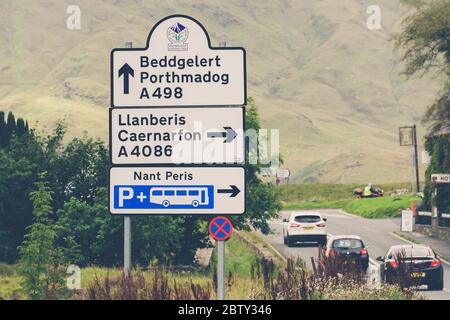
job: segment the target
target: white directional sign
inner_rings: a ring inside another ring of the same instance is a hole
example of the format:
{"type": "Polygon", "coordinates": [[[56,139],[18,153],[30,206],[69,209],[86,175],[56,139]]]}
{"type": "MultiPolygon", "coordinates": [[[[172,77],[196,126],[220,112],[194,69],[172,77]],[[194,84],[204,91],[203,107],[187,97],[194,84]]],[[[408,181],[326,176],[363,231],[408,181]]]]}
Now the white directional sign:
{"type": "Polygon", "coordinates": [[[276,176],[280,179],[285,179],[289,178],[290,174],[290,171],[287,169],[278,168],[276,172],[276,176]]]}
{"type": "Polygon", "coordinates": [[[402,213],[401,227],[401,231],[406,232],[411,232],[413,231],[414,219],[413,212],[410,210],[403,210],[402,213]]]}
{"type": "Polygon", "coordinates": [[[245,210],[245,168],[236,166],[227,167],[215,165],[241,164],[245,163],[245,146],[244,133],[246,94],[246,57],[244,48],[230,47],[213,48],[206,30],[199,22],[189,16],[173,15],[160,20],[150,31],[145,48],[120,48],[112,50],[111,59],[110,157],[112,166],[109,175],[109,207],[112,214],[135,215],[166,215],[243,214],[245,210]],[[179,166],[196,164],[209,166],[179,166]]]}
{"type": "Polygon", "coordinates": [[[147,47],[138,49],[130,48],[114,49],[111,54],[111,101],[112,107],[188,106],[238,106],[246,104],[246,83],[245,52],[244,48],[211,48],[209,37],[204,27],[194,19],[187,16],[178,15],[167,17],[159,22],[151,31],[147,40],[147,47]]]}
{"type": "Polygon", "coordinates": [[[434,183],[439,184],[443,184],[450,183],[450,174],[433,174],[431,177],[431,181],[434,183]]]}
{"type": "Polygon", "coordinates": [[[113,164],[213,164],[241,164],[245,161],[244,148],[244,108],[203,108],[110,108],[110,115],[111,126],[110,131],[110,143],[111,159],[113,164]]]}
{"type": "Polygon", "coordinates": [[[161,214],[182,214],[186,215],[205,214],[243,214],[245,210],[245,170],[241,167],[114,167],[110,169],[109,193],[110,213],[115,214],[161,214]]]}

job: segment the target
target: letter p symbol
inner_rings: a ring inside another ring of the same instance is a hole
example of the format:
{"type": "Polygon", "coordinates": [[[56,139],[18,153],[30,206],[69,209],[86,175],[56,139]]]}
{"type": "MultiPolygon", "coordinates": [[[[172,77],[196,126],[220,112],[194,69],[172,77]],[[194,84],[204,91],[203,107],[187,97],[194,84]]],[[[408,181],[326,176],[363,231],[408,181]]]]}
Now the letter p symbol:
{"type": "Polygon", "coordinates": [[[134,194],[133,189],[129,187],[119,187],[119,194],[118,199],[119,203],[119,207],[123,207],[123,204],[124,200],[129,200],[133,198],[134,194]]]}

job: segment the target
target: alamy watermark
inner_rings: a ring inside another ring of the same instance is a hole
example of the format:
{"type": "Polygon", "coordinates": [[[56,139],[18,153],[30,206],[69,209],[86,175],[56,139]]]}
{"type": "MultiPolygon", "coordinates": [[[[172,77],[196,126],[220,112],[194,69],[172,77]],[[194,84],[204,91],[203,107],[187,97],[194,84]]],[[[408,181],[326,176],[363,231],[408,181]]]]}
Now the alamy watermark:
{"type": "Polygon", "coordinates": [[[81,270],[79,266],[75,265],[69,265],[66,271],[66,272],[68,276],[66,280],[66,287],[70,290],[80,290],[81,288],[81,270]]]}
{"type": "Polygon", "coordinates": [[[67,18],[66,23],[67,29],[72,30],[80,30],[81,28],[81,10],[79,6],[75,5],[71,5],[67,7],[66,12],[69,16],[67,18]]]}
{"type": "Polygon", "coordinates": [[[366,12],[369,16],[366,22],[366,25],[369,30],[378,30],[382,29],[381,20],[381,10],[380,6],[376,5],[371,5],[367,8],[366,12]]]}

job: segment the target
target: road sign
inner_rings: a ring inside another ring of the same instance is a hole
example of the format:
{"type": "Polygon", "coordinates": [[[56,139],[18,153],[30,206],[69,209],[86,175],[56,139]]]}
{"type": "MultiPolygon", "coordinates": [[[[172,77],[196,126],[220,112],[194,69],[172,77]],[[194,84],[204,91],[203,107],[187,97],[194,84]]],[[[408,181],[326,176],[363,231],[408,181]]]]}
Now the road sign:
{"type": "Polygon", "coordinates": [[[432,182],[436,184],[446,184],[450,183],[450,174],[432,174],[431,179],[432,182]]]}
{"type": "Polygon", "coordinates": [[[412,146],[413,144],[413,127],[400,127],[399,130],[399,136],[400,146],[412,146]]]}
{"type": "Polygon", "coordinates": [[[290,171],[287,169],[278,168],[276,172],[276,174],[277,178],[281,179],[285,179],[289,178],[290,174],[290,171]]]}
{"type": "Polygon", "coordinates": [[[224,241],[229,239],[232,233],[233,228],[231,222],[228,218],[221,216],[213,218],[208,227],[210,235],[217,241],[217,296],[218,300],[224,300],[224,274],[225,252],[225,245],[224,241]]]}
{"type": "Polygon", "coordinates": [[[164,18],[155,25],[148,36],[146,48],[122,48],[114,49],[111,53],[111,101],[112,107],[153,107],[176,106],[240,106],[246,104],[246,73],[245,52],[244,48],[213,48],[206,30],[199,22],[191,17],[182,15],[175,15],[164,18]]]}
{"type": "Polygon", "coordinates": [[[422,164],[429,165],[431,162],[431,157],[427,151],[426,150],[422,150],[422,155],[421,160],[422,158],[422,164]]]}
{"type": "Polygon", "coordinates": [[[177,214],[189,215],[194,214],[243,214],[245,210],[245,171],[243,167],[111,167],[109,178],[110,213],[115,214],[154,214],[158,215],[177,214]]]}
{"type": "Polygon", "coordinates": [[[233,230],[231,221],[228,218],[221,216],[213,218],[209,225],[209,232],[210,234],[213,238],[214,239],[218,241],[224,241],[229,239],[233,230]]]}
{"type": "Polygon", "coordinates": [[[210,164],[214,163],[221,164],[241,164],[245,162],[244,145],[244,108],[179,108],[110,108],[110,144],[111,160],[113,164],[210,164]]]}
{"type": "Polygon", "coordinates": [[[401,231],[406,232],[412,232],[413,230],[414,219],[413,218],[413,211],[411,210],[403,210],[402,213],[401,227],[401,231]]]}

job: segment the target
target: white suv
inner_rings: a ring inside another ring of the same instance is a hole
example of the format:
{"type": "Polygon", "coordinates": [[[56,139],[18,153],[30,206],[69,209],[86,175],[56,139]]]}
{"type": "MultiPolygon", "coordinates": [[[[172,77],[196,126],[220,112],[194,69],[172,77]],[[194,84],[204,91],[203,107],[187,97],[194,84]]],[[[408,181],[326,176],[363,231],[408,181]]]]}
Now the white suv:
{"type": "Polygon", "coordinates": [[[327,230],[326,223],[327,219],[322,217],[321,213],[313,212],[307,212],[303,213],[292,213],[288,219],[284,219],[283,233],[284,243],[291,247],[297,242],[316,242],[322,246],[326,245],[327,239],[327,230]]]}

